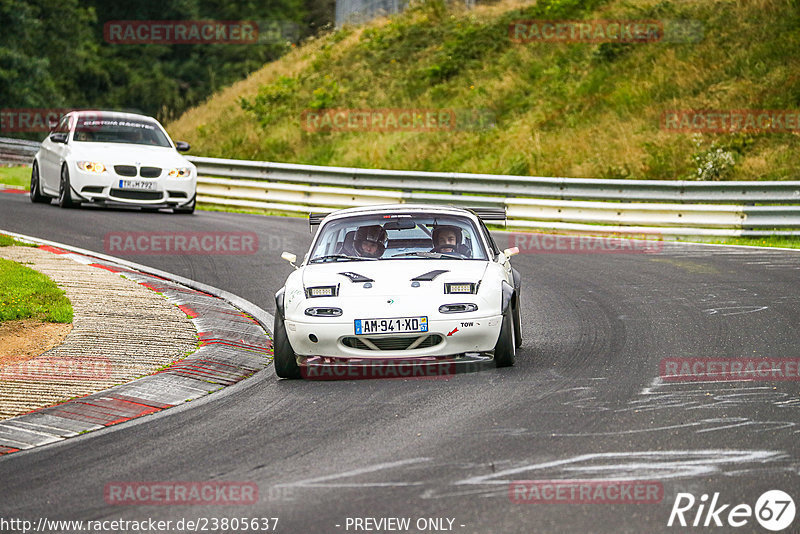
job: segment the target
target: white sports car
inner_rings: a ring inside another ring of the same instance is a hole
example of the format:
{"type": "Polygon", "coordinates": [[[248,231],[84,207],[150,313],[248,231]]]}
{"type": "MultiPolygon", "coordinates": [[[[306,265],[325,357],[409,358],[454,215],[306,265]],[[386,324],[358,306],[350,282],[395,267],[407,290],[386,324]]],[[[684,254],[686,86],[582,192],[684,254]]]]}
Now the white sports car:
{"type": "MultiPolygon", "coordinates": [[[[321,225],[302,264],[288,278],[284,287],[277,292],[273,347],[276,374],[283,378],[325,376],[319,369],[327,365],[368,368],[396,365],[433,366],[445,364],[452,368],[463,362],[493,362],[498,367],[511,366],[522,340],[520,313],[520,275],[511,267],[509,259],[518,249],[499,250],[482,220],[506,220],[503,209],[467,209],[440,206],[400,204],[345,209],[326,215],[310,214],[310,225],[321,225]]],[[[282,257],[294,265],[297,256],[285,251],[282,257]]],[[[346,377],[357,377],[359,373],[345,373],[346,377]]]]}
{"type": "Polygon", "coordinates": [[[42,143],[32,165],[30,196],[32,202],[49,203],[54,196],[62,208],[77,207],[83,202],[107,205],[133,205],[147,209],[172,208],[175,213],[194,213],[197,176],[196,167],[178,152],[190,149],[187,143],[173,143],[162,126],[153,118],[136,114],[100,111],[73,111],[62,117],[57,126],[42,143]]]}

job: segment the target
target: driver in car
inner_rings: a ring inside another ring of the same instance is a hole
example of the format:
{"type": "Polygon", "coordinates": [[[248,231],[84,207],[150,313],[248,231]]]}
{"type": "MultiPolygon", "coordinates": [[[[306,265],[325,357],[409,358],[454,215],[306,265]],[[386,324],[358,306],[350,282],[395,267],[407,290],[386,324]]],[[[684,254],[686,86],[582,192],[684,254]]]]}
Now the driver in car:
{"type": "Polygon", "coordinates": [[[353,242],[356,255],[363,257],[378,258],[384,253],[387,239],[387,235],[384,229],[379,225],[360,226],[357,231],[353,242]]]}
{"type": "Polygon", "coordinates": [[[461,241],[461,229],[456,226],[442,225],[434,228],[432,233],[432,237],[434,245],[432,252],[445,253],[458,253],[457,248],[461,241]]]}

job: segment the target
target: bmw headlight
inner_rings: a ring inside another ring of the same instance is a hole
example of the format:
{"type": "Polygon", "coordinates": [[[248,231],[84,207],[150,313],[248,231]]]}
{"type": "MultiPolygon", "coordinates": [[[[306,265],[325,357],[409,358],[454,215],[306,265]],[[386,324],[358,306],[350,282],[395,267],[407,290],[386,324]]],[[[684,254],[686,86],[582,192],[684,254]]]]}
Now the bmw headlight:
{"type": "Polygon", "coordinates": [[[105,172],[106,168],[102,163],[89,161],[78,161],[77,164],[78,168],[86,172],[94,173],[99,174],[105,172]]]}
{"type": "Polygon", "coordinates": [[[182,168],[174,168],[169,170],[168,175],[171,178],[189,178],[191,175],[191,169],[187,167],[182,168]]]}

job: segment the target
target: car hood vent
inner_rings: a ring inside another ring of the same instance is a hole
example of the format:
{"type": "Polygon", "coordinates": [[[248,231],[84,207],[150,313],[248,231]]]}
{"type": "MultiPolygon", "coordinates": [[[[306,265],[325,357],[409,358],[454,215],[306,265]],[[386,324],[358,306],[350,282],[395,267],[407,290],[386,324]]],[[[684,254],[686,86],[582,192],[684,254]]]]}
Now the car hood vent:
{"type": "Polygon", "coordinates": [[[444,273],[449,272],[448,270],[433,270],[418,276],[411,279],[413,281],[431,281],[440,275],[444,273]]]}
{"type": "Polygon", "coordinates": [[[351,282],[357,283],[370,282],[374,282],[374,280],[354,272],[342,272],[337,274],[339,274],[344,276],[351,280],[351,282]]]}

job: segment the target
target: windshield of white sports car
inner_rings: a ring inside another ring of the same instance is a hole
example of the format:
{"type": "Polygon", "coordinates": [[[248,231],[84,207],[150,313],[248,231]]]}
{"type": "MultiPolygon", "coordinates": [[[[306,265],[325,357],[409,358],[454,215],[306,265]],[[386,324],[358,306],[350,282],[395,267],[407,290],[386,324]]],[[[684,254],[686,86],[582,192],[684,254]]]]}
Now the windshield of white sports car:
{"type": "Polygon", "coordinates": [[[73,139],[80,142],[120,143],[164,147],[170,147],[171,145],[168,139],[157,125],[151,122],[136,120],[101,118],[80,118],[77,122],[73,139]]]}
{"type": "Polygon", "coordinates": [[[487,260],[487,255],[479,231],[469,218],[456,215],[439,215],[427,213],[385,215],[379,214],[349,217],[333,220],[323,225],[309,257],[309,263],[397,259],[418,259],[487,260]]]}

